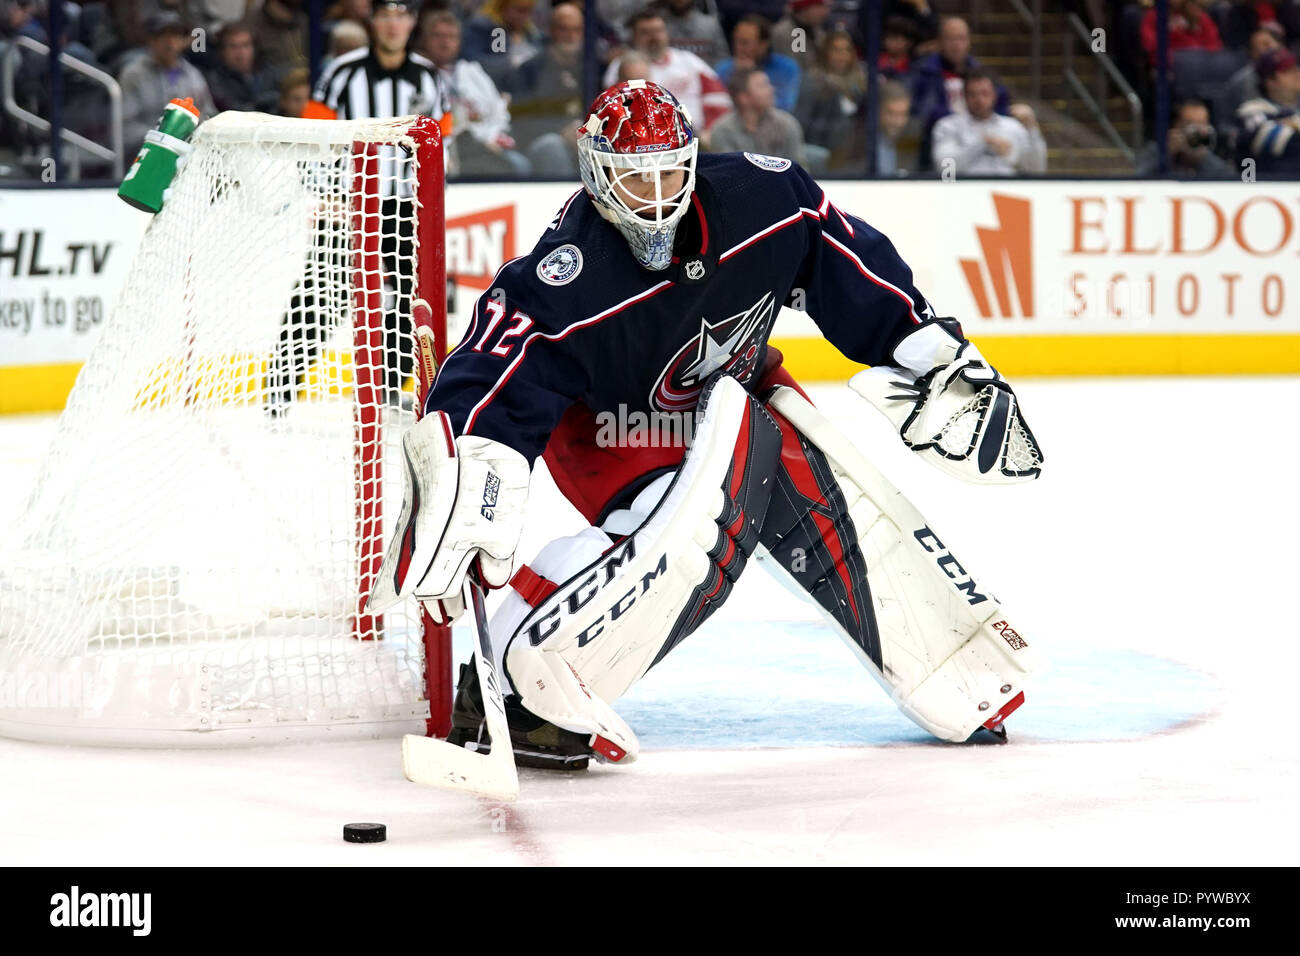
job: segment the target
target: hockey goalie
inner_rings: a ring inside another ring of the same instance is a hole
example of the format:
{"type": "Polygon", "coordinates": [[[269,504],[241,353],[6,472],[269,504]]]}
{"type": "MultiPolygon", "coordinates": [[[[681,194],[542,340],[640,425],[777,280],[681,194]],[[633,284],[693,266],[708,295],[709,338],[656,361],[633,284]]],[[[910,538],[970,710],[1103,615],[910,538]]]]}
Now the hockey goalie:
{"type": "MultiPolygon", "coordinates": [[[[811,600],[904,713],[933,736],[955,743],[987,731],[1005,738],[1004,719],[1023,702],[1031,650],[1000,608],[921,516],[858,452],[854,439],[819,414],[767,341],[780,306],[802,306],[840,353],[870,367],[849,385],[893,421],[906,445],[954,477],[981,483],[1036,479],[1043,458],[1010,386],[964,336],[956,319],[937,317],[887,237],[860,218],[835,206],[804,170],[786,160],[752,153],[700,155],[689,116],[672,95],[652,82],[634,79],[599,95],[578,135],[582,188],[565,203],[531,253],[506,264],[479,301],[467,333],[440,368],[421,421],[404,436],[408,487],[400,528],[390,545],[370,605],[377,611],[413,594],[441,624],[463,613],[466,576],[508,590],[479,645],[491,647],[517,765],[584,770],[590,759],[635,760],[637,739],[611,705],[723,604],[752,558],[811,600]],[[538,456],[590,527],[548,544],[524,564],[515,553],[527,505],[531,466],[538,456]],[[603,415],[690,416],[689,442],[616,442],[599,425],[603,415]]],[[[462,667],[448,742],[481,752],[501,744],[487,733],[478,671],[462,667]]]]}

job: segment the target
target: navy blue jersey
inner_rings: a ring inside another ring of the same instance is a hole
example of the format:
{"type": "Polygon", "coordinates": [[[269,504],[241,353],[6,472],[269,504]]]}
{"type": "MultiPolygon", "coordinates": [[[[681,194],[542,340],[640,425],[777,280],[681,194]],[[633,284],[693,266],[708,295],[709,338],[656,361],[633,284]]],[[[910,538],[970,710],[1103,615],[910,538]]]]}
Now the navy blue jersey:
{"type": "Polygon", "coordinates": [[[580,190],[566,202],[531,253],[506,263],[478,302],[468,332],[440,369],[426,407],[446,411],[457,434],[473,434],[501,441],[534,461],[568,407],[580,401],[595,412],[680,412],[693,408],[706,378],[723,368],[751,389],[757,384],[773,323],[782,304],[805,308],[830,343],[851,360],[865,364],[893,364],[893,348],[903,336],[934,316],[913,283],[911,270],[884,235],[858,217],[836,208],[806,172],[784,159],[735,153],[700,155],[690,209],[679,224],[671,267],[655,273],[639,266],[623,238],[580,190]]]}

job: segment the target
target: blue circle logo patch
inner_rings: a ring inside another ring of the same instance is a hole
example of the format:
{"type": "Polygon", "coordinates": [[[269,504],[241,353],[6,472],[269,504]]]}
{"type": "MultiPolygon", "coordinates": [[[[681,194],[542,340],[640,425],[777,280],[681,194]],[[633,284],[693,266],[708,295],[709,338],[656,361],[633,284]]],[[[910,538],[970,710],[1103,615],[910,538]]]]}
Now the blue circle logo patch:
{"type": "Polygon", "coordinates": [[[574,245],[567,244],[552,251],[541,260],[537,267],[537,275],[542,281],[555,286],[566,284],[578,275],[582,268],[583,262],[581,251],[574,245]]]}

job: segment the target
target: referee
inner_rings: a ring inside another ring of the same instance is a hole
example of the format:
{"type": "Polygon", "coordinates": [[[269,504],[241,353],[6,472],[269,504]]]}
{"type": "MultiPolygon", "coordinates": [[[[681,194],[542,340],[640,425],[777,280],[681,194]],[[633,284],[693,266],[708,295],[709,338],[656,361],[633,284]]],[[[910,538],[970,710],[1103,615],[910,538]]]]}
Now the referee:
{"type": "MultiPolygon", "coordinates": [[[[380,119],[422,114],[438,117],[445,135],[451,118],[447,96],[432,62],[407,50],[416,23],[419,0],[389,0],[375,4],[371,25],[372,44],[335,58],[320,78],[303,115],[315,119],[380,119]]],[[[415,207],[412,159],[398,146],[379,147],[379,191],[383,214],[380,246],[386,290],[385,339],[387,400],[394,405],[400,400],[401,385],[414,368],[411,312],[415,260],[414,237],[415,207]]],[[[306,347],[314,353],[319,343],[311,340],[306,347]]],[[[306,365],[315,358],[306,355],[306,365]]]]}

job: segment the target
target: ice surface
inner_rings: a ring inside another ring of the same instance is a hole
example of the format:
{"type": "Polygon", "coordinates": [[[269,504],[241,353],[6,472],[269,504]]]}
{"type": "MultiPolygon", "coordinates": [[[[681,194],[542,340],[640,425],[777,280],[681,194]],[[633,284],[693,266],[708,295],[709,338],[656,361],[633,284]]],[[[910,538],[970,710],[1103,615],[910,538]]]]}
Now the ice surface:
{"type": "MultiPolygon", "coordinates": [[[[1017,389],[1046,457],[1043,479],[1031,486],[984,488],[955,483],[902,450],[884,422],[844,387],[815,387],[813,397],[912,499],[962,562],[1003,601],[1017,629],[1040,648],[1050,665],[1010,721],[1008,746],[951,746],[930,739],[897,713],[812,610],[751,567],[724,609],[677,649],[618,705],[644,743],[640,762],[566,777],[524,770],[520,803],[507,808],[417,787],[403,780],[394,739],[219,751],[108,750],[0,742],[0,864],[690,863],[1099,864],[1293,864],[1300,845],[1292,815],[1300,794],[1300,762],[1288,723],[1300,654],[1292,608],[1299,517],[1291,436],[1300,379],[1190,379],[1025,381],[1017,389]],[[390,840],[374,847],[342,843],[341,826],[356,819],[385,822],[390,840]]],[[[53,416],[0,419],[0,534],[20,504],[53,429],[53,416]]],[[[578,518],[541,478],[523,551],[577,527],[578,518]]]]}

